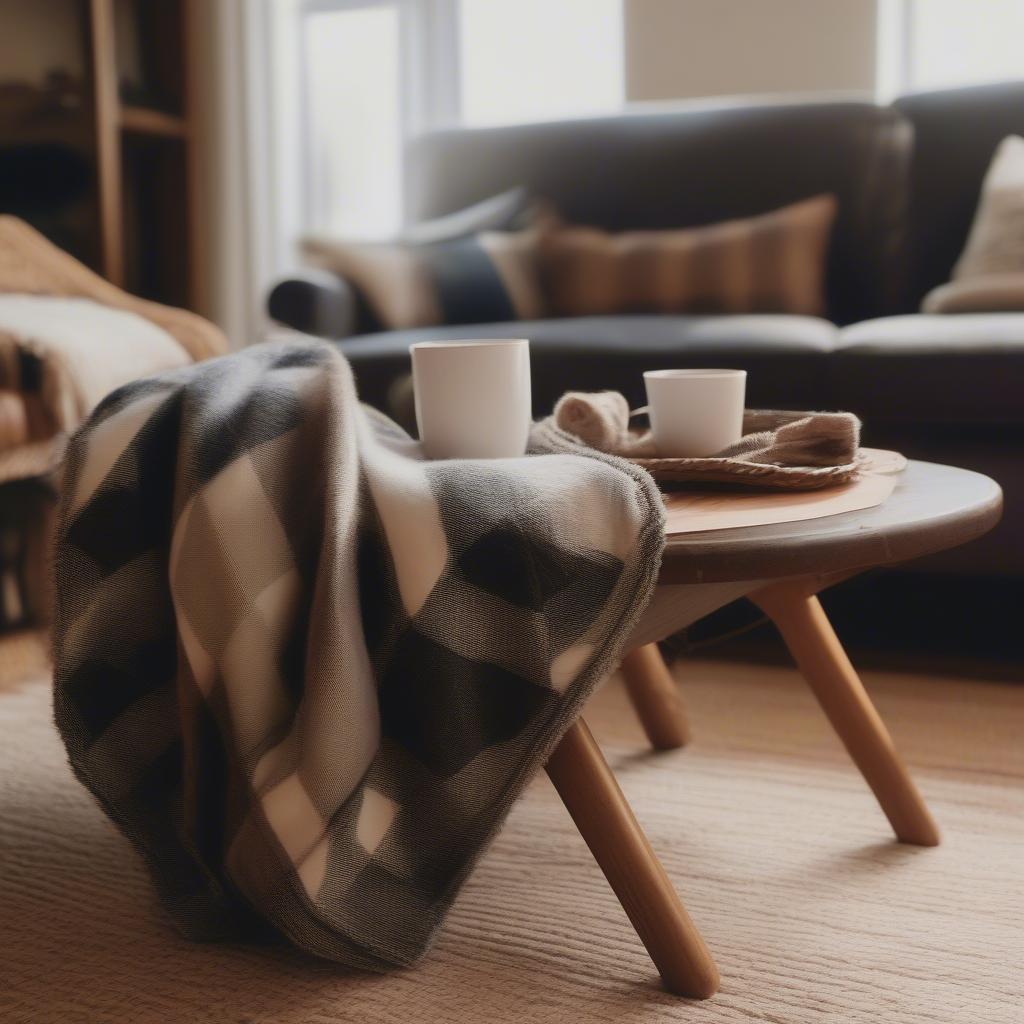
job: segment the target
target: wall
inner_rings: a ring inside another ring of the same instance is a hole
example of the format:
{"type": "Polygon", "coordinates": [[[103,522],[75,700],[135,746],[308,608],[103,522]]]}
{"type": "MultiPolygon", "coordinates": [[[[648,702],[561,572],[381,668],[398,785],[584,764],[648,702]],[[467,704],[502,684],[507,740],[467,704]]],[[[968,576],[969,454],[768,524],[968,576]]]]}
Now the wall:
{"type": "Polygon", "coordinates": [[[60,69],[80,78],[85,72],[84,45],[77,3],[67,0],[0,0],[0,81],[24,81],[41,84],[49,70],[60,69]]]}
{"type": "Polygon", "coordinates": [[[877,0],[624,0],[627,100],[634,101],[724,95],[828,91],[875,92],[877,0]]]}

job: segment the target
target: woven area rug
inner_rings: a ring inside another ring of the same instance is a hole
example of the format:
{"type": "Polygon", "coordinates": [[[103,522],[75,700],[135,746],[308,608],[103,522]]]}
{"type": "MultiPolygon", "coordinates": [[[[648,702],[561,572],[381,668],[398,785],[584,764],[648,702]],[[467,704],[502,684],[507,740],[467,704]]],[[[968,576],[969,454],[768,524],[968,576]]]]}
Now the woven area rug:
{"type": "Polygon", "coordinates": [[[587,715],[626,792],[720,965],[723,991],[708,1003],[692,1003],[664,994],[642,948],[546,779],[538,779],[472,877],[433,951],[420,968],[383,977],[349,973],[285,949],[196,946],[178,938],[157,907],[138,860],[67,770],[50,718],[48,682],[35,647],[0,650],[0,830],[0,1020],[5,1024],[217,1022],[260,1024],[551,1022],[689,1022],[1020,1024],[1024,1010],[1024,885],[1024,687],[991,682],[870,674],[866,678],[942,827],[946,843],[935,851],[899,847],[794,671],[714,662],[679,663],[696,736],[689,750],[656,755],[647,751],[616,681],[597,695],[587,715]]]}

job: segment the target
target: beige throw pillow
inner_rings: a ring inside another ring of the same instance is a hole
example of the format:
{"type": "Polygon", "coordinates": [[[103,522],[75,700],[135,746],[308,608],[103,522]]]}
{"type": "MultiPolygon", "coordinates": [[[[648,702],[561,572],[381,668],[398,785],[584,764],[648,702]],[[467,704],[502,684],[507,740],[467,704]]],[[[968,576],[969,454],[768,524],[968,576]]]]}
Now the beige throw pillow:
{"type": "Polygon", "coordinates": [[[925,298],[922,304],[922,313],[955,313],[1024,311],[1024,271],[1013,273],[984,275],[977,278],[953,281],[932,290],[925,298]]]}
{"type": "Polygon", "coordinates": [[[540,245],[540,276],[549,310],[555,316],[579,316],[624,313],[667,313],[696,312],[735,313],[768,312],[821,315],[825,312],[825,271],[829,237],[837,206],[834,196],[822,195],[759,216],[686,229],[611,233],[592,227],[568,226],[545,232],[540,245]]]}
{"type": "Polygon", "coordinates": [[[1024,137],[1008,136],[998,147],[984,180],[978,207],[965,249],[953,271],[954,280],[1017,272],[1024,273],[1024,137]]]}

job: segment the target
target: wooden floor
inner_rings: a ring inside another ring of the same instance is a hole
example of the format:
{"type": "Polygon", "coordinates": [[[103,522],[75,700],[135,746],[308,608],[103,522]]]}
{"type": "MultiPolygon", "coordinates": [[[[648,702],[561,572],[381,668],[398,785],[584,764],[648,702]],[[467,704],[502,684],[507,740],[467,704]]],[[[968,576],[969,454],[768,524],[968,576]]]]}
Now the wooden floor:
{"type": "Polygon", "coordinates": [[[693,741],[687,750],[658,754],[646,750],[620,684],[613,680],[595,699],[587,716],[640,819],[716,958],[723,978],[721,993],[704,1004],[676,999],[661,991],[650,962],[546,778],[538,778],[469,882],[431,954],[417,969],[382,977],[352,974],[281,948],[196,947],[178,938],[157,907],[134,855],[68,773],[50,721],[48,686],[36,647],[27,643],[0,649],[0,860],[0,1022],[250,1022],[262,1024],[553,1022],[673,1021],[792,1024],[1021,1024],[1024,1010],[1024,686],[974,679],[867,672],[864,677],[943,829],[944,844],[935,850],[894,844],[888,825],[793,670],[716,661],[676,663],[689,704],[693,741]]]}

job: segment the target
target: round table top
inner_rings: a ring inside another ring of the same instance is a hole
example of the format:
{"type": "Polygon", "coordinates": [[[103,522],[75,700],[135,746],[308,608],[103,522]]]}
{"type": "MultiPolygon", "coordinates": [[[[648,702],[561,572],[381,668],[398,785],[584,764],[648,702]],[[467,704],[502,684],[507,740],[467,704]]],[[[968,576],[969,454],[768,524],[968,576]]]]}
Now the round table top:
{"type": "Polygon", "coordinates": [[[876,507],[797,522],[690,533],[667,534],[660,581],[673,584],[754,580],[843,572],[901,562],[962,544],[984,534],[998,522],[1003,506],[1000,486],[985,475],[944,465],[911,461],[902,473],[891,497],[876,507]]]}

